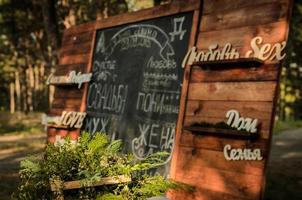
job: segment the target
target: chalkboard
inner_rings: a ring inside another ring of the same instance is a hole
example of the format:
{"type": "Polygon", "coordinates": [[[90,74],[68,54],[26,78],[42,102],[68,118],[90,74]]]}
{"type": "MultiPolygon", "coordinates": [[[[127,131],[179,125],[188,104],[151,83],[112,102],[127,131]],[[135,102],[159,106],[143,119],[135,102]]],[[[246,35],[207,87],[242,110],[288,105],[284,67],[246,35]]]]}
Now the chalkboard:
{"type": "MultiPolygon", "coordinates": [[[[176,123],[178,116],[180,95],[183,77],[183,69],[181,66],[182,61],[187,51],[191,32],[193,12],[188,12],[149,20],[136,23],[128,24],[100,30],[97,31],[93,56],[92,79],[89,85],[86,106],[87,117],[85,122],[84,129],[93,135],[97,132],[104,132],[108,134],[111,139],[121,139],[124,144],[124,150],[128,153],[133,153],[137,159],[142,159],[152,153],[159,151],[171,152],[173,147],[176,123]]],[[[171,158],[169,157],[166,162],[168,163],[171,158]]]]}

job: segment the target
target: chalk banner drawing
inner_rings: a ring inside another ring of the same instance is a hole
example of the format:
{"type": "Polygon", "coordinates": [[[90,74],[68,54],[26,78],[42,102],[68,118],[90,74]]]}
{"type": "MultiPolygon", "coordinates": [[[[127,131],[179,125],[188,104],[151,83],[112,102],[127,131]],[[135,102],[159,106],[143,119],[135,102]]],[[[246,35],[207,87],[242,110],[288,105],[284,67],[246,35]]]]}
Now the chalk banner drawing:
{"type": "MultiPolygon", "coordinates": [[[[173,147],[175,131],[179,108],[180,95],[183,76],[183,70],[181,66],[182,60],[188,50],[188,46],[192,23],[192,12],[179,14],[111,28],[97,31],[93,60],[92,77],[91,81],[89,85],[86,107],[87,116],[85,120],[84,128],[92,135],[99,131],[107,133],[111,139],[121,139],[124,143],[124,151],[128,153],[133,153],[137,159],[142,159],[151,154],[160,151],[171,152],[173,147]]],[[[165,161],[169,164],[170,157],[165,161]]]]}

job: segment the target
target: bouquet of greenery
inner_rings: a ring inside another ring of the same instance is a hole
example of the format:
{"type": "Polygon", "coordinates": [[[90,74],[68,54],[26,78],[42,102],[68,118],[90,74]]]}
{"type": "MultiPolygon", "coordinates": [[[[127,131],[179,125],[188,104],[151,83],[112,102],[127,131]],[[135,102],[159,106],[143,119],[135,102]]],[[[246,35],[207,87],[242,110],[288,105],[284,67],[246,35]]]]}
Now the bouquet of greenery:
{"type": "Polygon", "coordinates": [[[72,199],[125,200],[147,199],[148,197],[164,195],[167,190],[180,188],[185,189],[191,189],[188,186],[168,180],[159,175],[151,176],[145,171],[162,166],[168,154],[163,152],[156,153],[141,161],[135,160],[133,156],[129,154],[121,154],[122,141],[117,140],[110,143],[107,136],[101,133],[97,133],[93,138],[88,133],[84,132],[78,140],[76,144],[67,139],[63,145],[47,144],[46,150],[42,158],[36,157],[32,157],[21,162],[21,168],[20,172],[21,182],[18,191],[14,194],[14,198],[19,199],[52,199],[56,196],[50,190],[50,184],[51,180],[58,180],[62,182],[80,180],[83,186],[88,186],[102,178],[123,175],[132,177],[130,182],[94,187],[83,187],[79,189],[64,191],[64,195],[65,199],[72,199]]]}

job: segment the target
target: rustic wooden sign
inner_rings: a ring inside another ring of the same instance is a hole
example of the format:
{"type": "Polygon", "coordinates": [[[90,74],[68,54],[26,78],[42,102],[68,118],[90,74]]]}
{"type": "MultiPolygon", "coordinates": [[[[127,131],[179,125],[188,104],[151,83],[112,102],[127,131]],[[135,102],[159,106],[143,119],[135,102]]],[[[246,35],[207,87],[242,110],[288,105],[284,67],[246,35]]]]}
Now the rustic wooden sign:
{"type": "MultiPolygon", "coordinates": [[[[125,152],[132,153],[138,159],[142,159],[153,153],[160,151],[172,152],[179,109],[180,96],[183,78],[183,69],[181,65],[186,53],[194,44],[197,29],[200,4],[198,0],[193,0],[186,2],[177,2],[142,11],[114,17],[65,30],[63,41],[63,48],[61,52],[60,64],[55,74],[49,77],[48,82],[56,86],[55,99],[49,115],[54,116],[60,115],[63,111],[83,112],[87,113],[82,129],[93,135],[97,132],[106,132],[111,139],[122,139],[125,152]],[[89,84],[85,83],[90,79],[89,84]]],[[[68,127],[48,127],[49,140],[61,143],[61,138],[54,136],[60,133],[62,137],[71,133],[75,139],[79,132],[78,126],[71,126],[66,123],[68,127]]],[[[168,174],[171,156],[166,159],[167,166],[161,169],[161,173],[168,174]]],[[[62,119],[62,126],[66,120],[62,119]]]]}
{"type": "MultiPolygon", "coordinates": [[[[92,135],[97,131],[108,132],[112,139],[122,139],[126,145],[125,151],[132,152],[139,159],[153,152],[162,150],[171,151],[173,145],[173,154],[170,175],[173,179],[193,185],[196,189],[195,193],[175,192],[168,195],[172,199],[205,199],[209,200],[226,199],[261,199],[265,181],[265,168],[268,161],[281,64],[285,56],[284,50],[287,38],[291,4],[291,0],[256,0],[252,1],[240,0],[236,1],[222,0],[191,0],[176,2],[146,10],[113,17],[100,21],[93,22],[70,28],[64,32],[63,45],[60,55],[59,65],[56,72],[49,81],[56,85],[54,101],[48,115],[50,120],[59,119],[50,117],[62,116],[63,111],[87,113],[82,130],[88,130],[92,135]],[[87,83],[80,77],[81,86],[70,78],[72,70],[74,75],[91,74],[91,81],[87,83]]],[[[50,126],[48,130],[48,140],[53,142],[58,138],[60,144],[63,137],[69,134],[75,140],[82,129],[50,126]]],[[[76,116],[69,120],[75,120],[76,116]]]]}
{"type": "Polygon", "coordinates": [[[175,192],[171,195],[171,199],[190,199],[215,200],[219,199],[242,200],[247,199],[251,200],[262,199],[265,182],[265,171],[269,155],[275,109],[278,91],[279,76],[281,68],[281,61],[285,58],[284,50],[287,38],[290,10],[292,2],[288,0],[271,0],[265,1],[261,0],[249,1],[240,0],[236,1],[220,0],[215,1],[205,0],[203,2],[196,46],[191,49],[187,55],[185,72],[176,138],[171,167],[171,178],[196,186],[196,193],[175,192]],[[248,133],[241,132],[229,128],[232,123],[228,123],[229,118],[226,118],[226,113],[231,110],[229,117],[233,114],[238,114],[238,119],[234,121],[234,129],[243,126],[243,122],[250,121],[257,118],[256,126],[249,130],[257,129],[259,137],[251,138],[248,133]],[[255,58],[264,63],[255,61],[245,59],[255,58]],[[202,126],[197,128],[196,124],[202,126]]]}

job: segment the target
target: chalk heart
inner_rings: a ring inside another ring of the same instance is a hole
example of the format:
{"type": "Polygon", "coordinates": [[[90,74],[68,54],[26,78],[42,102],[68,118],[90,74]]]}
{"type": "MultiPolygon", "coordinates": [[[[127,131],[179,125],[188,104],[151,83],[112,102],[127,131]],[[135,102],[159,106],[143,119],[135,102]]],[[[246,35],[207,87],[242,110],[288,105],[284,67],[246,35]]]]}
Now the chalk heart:
{"type": "Polygon", "coordinates": [[[238,130],[244,130],[248,132],[255,133],[257,132],[257,129],[258,119],[245,118],[241,117],[240,116],[239,112],[237,110],[231,109],[233,110],[229,110],[226,114],[226,118],[228,118],[227,124],[232,127],[237,129],[238,130]]]}
{"type": "Polygon", "coordinates": [[[279,61],[285,58],[286,54],[281,52],[285,51],[284,50],[286,46],[286,41],[280,42],[282,43],[268,44],[270,43],[263,44],[263,38],[259,36],[252,39],[250,44],[252,49],[246,53],[246,58],[253,57],[258,58],[262,60],[277,60],[279,61]]]}

